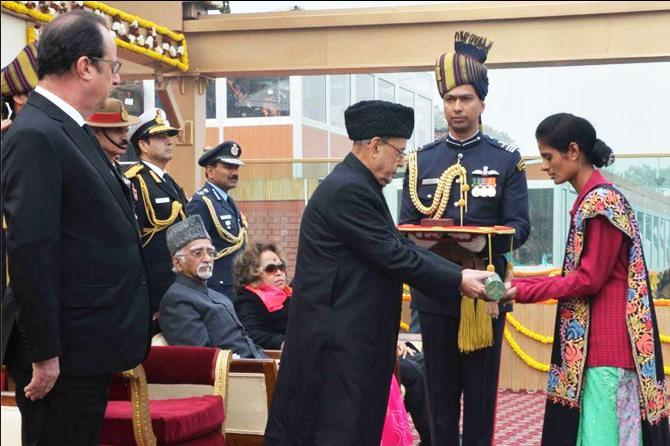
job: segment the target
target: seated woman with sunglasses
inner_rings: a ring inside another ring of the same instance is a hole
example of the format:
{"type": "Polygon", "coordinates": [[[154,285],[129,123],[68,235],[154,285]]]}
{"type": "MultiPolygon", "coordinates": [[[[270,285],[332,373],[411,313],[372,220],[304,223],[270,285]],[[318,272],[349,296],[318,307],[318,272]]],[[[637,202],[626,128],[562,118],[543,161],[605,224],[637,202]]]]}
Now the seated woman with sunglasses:
{"type": "Polygon", "coordinates": [[[289,302],[292,291],[286,284],[286,264],[282,259],[276,245],[269,243],[255,243],[250,246],[236,259],[235,268],[236,287],[237,295],[235,302],[235,309],[237,314],[253,341],[265,349],[281,349],[284,339],[288,322],[289,302]]]}

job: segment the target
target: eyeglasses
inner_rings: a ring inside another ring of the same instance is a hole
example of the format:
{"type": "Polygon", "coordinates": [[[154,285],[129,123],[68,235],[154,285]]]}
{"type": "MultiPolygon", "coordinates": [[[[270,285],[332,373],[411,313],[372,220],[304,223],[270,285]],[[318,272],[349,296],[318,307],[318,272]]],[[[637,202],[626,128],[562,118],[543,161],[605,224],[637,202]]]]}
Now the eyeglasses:
{"type": "Polygon", "coordinates": [[[383,139],[382,138],[382,143],[391,147],[397,152],[395,157],[399,160],[404,159],[406,155],[405,152],[405,148],[399,148],[387,141],[383,139]]]}
{"type": "Polygon", "coordinates": [[[270,264],[266,265],[263,269],[264,272],[268,274],[273,274],[277,272],[278,270],[284,272],[286,271],[286,266],[283,262],[278,264],[270,264]]]}
{"type": "Polygon", "coordinates": [[[101,62],[108,63],[111,65],[111,70],[112,74],[118,74],[120,71],[122,64],[123,63],[117,60],[111,60],[95,57],[88,56],[92,60],[93,60],[101,62]]]}

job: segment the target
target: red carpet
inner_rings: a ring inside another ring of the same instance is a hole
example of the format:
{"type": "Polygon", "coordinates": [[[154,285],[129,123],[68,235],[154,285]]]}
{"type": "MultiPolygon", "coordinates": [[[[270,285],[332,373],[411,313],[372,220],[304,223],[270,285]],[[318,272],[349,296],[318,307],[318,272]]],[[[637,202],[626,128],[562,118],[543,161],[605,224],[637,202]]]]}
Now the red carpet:
{"type": "MultiPolygon", "coordinates": [[[[498,391],[498,402],[495,437],[495,446],[540,446],[546,395],[541,392],[530,393],[526,392],[498,391]]],[[[419,444],[418,434],[414,430],[415,445],[419,444]]]]}
{"type": "Polygon", "coordinates": [[[541,437],[546,395],[542,392],[529,393],[525,392],[499,391],[498,396],[498,405],[496,422],[495,441],[495,446],[535,446],[540,444],[541,437]]]}

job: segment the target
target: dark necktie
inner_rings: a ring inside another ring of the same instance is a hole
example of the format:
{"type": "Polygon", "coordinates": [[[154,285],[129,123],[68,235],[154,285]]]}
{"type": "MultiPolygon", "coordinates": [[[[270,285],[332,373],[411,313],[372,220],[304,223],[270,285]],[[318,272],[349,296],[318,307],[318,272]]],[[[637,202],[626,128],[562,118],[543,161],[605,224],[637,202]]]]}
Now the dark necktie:
{"type": "Polygon", "coordinates": [[[180,195],[176,183],[172,178],[167,172],[164,172],[163,179],[170,189],[174,192],[175,196],[180,197],[180,195]]]}

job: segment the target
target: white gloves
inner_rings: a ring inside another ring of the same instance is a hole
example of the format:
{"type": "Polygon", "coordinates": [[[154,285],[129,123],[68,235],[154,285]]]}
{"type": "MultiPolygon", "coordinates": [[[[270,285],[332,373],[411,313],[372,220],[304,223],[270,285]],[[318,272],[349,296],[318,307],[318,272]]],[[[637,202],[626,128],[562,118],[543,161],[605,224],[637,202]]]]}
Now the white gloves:
{"type": "Polygon", "coordinates": [[[442,238],[442,234],[438,234],[426,232],[422,232],[420,233],[409,233],[409,238],[417,245],[422,247],[426,249],[430,249],[442,238]]]}
{"type": "Polygon", "coordinates": [[[461,240],[462,241],[457,241],[458,245],[472,252],[478,253],[482,251],[486,245],[486,238],[482,235],[477,235],[472,237],[468,234],[450,234],[451,237],[457,240],[461,240]]]}

